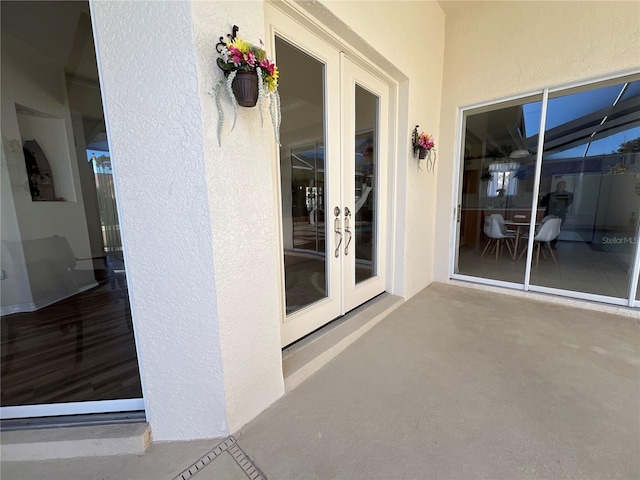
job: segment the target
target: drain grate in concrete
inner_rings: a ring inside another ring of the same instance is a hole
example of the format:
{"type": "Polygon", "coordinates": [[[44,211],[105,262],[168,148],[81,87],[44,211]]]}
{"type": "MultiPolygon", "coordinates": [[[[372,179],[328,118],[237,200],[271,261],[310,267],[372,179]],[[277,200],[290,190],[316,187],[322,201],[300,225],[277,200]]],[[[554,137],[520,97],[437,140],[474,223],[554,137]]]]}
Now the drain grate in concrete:
{"type": "Polygon", "coordinates": [[[267,478],[249,458],[240,447],[234,437],[230,436],[175,477],[173,480],[188,480],[201,471],[208,465],[225,452],[228,452],[250,480],[267,480],[267,478]]]}

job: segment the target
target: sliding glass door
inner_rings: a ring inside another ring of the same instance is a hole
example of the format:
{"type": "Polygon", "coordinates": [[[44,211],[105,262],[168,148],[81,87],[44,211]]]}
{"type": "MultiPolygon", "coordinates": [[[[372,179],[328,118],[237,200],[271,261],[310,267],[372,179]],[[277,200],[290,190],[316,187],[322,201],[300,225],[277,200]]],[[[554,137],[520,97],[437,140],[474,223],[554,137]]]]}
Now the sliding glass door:
{"type": "Polygon", "coordinates": [[[565,89],[492,105],[469,109],[463,112],[462,162],[459,185],[459,211],[453,277],[596,300],[621,305],[632,305],[636,302],[639,261],[638,235],[640,212],[640,76],[636,75],[572,89],[565,89]]]}
{"type": "MultiPolygon", "coordinates": [[[[531,215],[531,206],[534,195],[535,173],[542,94],[496,105],[465,112],[463,119],[464,130],[463,147],[464,156],[461,171],[460,221],[457,248],[457,261],[455,273],[515,284],[523,284],[525,277],[525,262],[518,259],[528,234],[531,215]]],[[[536,220],[543,213],[536,212],[536,220]]]]}
{"type": "Polygon", "coordinates": [[[636,185],[640,185],[640,80],[615,82],[596,87],[590,86],[550,94],[547,109],[538,203],[545,207],[545,215],[561,220],[559,234],[547,243],[540,242],[550,261],[539,261],[531,270],[531,285],[556,288],[620,299],[628,299],[637,241],[636,235],[640,210],[640,189],[636,193],[636,185]]]}
{"type": "Polygon", "coordinates": [[[101,412],[143,410],[142,391],[129,302],[127,272],[121,239],[114,187],[114,179],[103,110],[88,2],[2,2],[2,107],[3,150],[1,170],[2,188],[1,322],[2,388],[0,415],[2,419],[101,412]]]}

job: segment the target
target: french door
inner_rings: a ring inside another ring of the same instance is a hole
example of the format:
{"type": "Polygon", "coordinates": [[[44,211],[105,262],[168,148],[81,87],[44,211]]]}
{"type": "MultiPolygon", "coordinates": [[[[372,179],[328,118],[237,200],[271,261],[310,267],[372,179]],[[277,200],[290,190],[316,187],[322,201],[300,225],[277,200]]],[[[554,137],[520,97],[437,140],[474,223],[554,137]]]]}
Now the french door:
{"type": "Polygon", "coordinates": [[[282,346],[287,345],[356,307],[385,290],[386,206],[382,199],[386,191],[386,168],[388,164],[389,86],[274,8],[271,14],[276,59],[280,72],[279,89],[282,113],[280,159],[283,264],[285,317],[282,326],[282,346]]]}

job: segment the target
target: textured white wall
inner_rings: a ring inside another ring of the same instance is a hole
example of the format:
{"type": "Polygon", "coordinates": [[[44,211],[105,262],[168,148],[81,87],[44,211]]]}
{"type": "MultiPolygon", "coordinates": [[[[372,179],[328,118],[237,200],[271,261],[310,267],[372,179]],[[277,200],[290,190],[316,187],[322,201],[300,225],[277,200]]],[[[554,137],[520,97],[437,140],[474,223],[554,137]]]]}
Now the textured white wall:
{"type": "Polygon", "coordinates": [[[216,290],[217,277],[214,267],[210,193],[205,155],[195,46],[190,2],[126,2],[94,1],[92,11],[113,165],[115,172],[137,344],[141,367],[147,412],[155,440],[181,440],[223,436],[228,433],[216,290]]]}
{"type": "Polygon", "coordinates": [[[214,99],[210,94],[214,86],[224,76],[215,63],[216,56],[215,45],[222,35],[225,39],[234,24],[240,28],[237,36],[256,44],[266,37],[263,1],[198,1],[192,3],[206,163],[206,173],[210,202],[210,220],[212,227],[218,309],[229,429],[233,432],[257,415],[284,393],[280,336],[280,321],[282,317],[279,286],[281,282],[279,265],[282,259],[277,240],[277,217],[280,213],[277,197],[275,174],[275,142],[268,112],[264,111],[264,129],[260,126],[259,108],[239,108],[236,128],[231,132],[232,108],[226,92],[221,96],[226,118],[223,126],[222,147],[219,147],[216,133],[218,117],[214,99]]]}
{"type": "Polygon", "coordinates": [[[640,66],[640,2],[587,2],[573,1],[568,2],[467,2],[464,7],[447,6],[444,68],[441,123],[440,162],[436,227],[440,238],[436,244],[434,277],[438,281],[447,281],[449,274],[450,251],[453,246],[450,232],[455,204],[452,197],[452,190],[459,177],[454,171],[457,115],[459,107],[577,80],[584,79],[640,66]]]}
{"type": "Polygon", "coordinates": [[[437,150],[442,143],[439,123],[440,117],[440,102],[443,85],[442,80],[442,69],[444,50],[444,15],[436,1],[342,1],[322,0],[322,4],[348,27],[332,22],[328,26],[334,29],[338,35],[347,38],[354,34],[361,38],[410,80],[400,84],[401,97],[409,100],[400,103],[398,110],[398,143],[396,199],[389,199],[389,205],[396,208],[395,250],[395,265],[389,266],[395,270],[396,293],[409,298],[427,286],[432,280],[434,256],[434,242],[438,237],[435,231],[436,179],[441,169],[446,168],[439,160],[435,175],[418,169],[417,160],[411,155],[410,134],[417,123],[420,129],[434,135],[437,150]]]}

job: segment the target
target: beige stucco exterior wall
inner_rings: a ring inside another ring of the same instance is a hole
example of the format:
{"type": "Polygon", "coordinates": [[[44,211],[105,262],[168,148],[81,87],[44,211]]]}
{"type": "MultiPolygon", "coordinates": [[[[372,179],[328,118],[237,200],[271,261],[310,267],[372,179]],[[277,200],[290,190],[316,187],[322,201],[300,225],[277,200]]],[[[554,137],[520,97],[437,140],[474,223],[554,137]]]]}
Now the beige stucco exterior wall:
{"type": "Polygon", "coordinates": [[[236,128],[232,130],[233,110],[227,94],[221,94],[221,104],[226,116],[222,129],[220,146],[217,137],[218,113],[212,90],[223,76],[216,64],[216,44],[221,36],[229,34],[234,24],[240,26],[239,37],[254,43],[266,38],[263,1],[196,1],[191,3],[195,42],[204,146],[205,173],[208,191],[217,302],[227,417],[230,434],[261,412],[284,393],[280,336],[281,307],[279,286],[281,281],[279,266],[282,257],[278,240],[278,215],[275,148],[272,128],[268,113],[264,110],[265,122],[262,128],[258,108],[238,108],[236,128]]]}
{"type": "Polygon", "coordinates": [[[459,108],[465,106],[571,82],[584,80],[640,67],[640,2],[589,2],[567,1],[563,2],[467,2],[466,7],[447,7],[444,66],[440,140],[436,231],[441,232],[442,241],[437,241],[435,251],[434,276],[435,281],[446,281],[449,277],[450,252],[454,248],[451,232],[455,203],[452,193],[459,176],[455,169],[455,150],[458,140],[456,131],[459,108]]]}
{"type": "Polygon", "coordinates": [[[206,148],[201,114],[203,107],[199,93],[197,49],[194,36],[191,3],[185,0],[178,2],[123,2],[95,1],[91,5],[102,91],[108,125],[109,144],[115,176],[135,336],[147,417],[155,441],[183,440],[222,437],[229,433],[229,425],[220,336],[222,308],[218,308],[216,267],[211,212],[216,198],[209,194],[206,148]]]}

